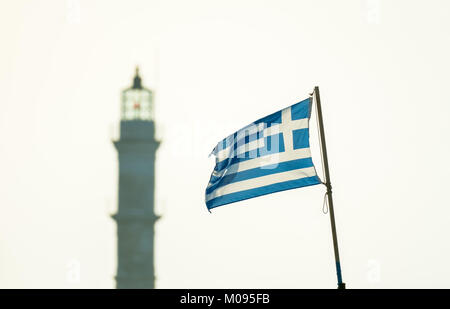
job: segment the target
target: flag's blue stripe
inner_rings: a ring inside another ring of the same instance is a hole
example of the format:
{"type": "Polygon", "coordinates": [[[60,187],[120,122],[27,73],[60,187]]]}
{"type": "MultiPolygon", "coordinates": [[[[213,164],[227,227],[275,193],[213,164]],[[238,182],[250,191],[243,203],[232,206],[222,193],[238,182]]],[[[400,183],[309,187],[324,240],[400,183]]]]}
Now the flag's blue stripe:
{"type": "Polygon", "coordinates": [[[241,162],[259,157],[263,157],[263,156],[286,151],[285,150],[284,143],[282,133],[277,133],[279,134],[272,135],[264,138],[264,147],[263,147],[250,151],[228,158],[216,163],[215,171],[220,171],[224,169],[233,164],[241,162]]]}
{"type": "Polygon", "coordinates": [[[267,125],[267,127],[271,127],[274,124],[280,124],[281,122],[281,110],[270,115],[264,117],[254,122],[254,124],[262,123],[266,123],[267,125]]]}
{"type": "Polygon", "coordinates": [[[209,182],[209,183],[208,185],[212,183],[218,182],[217,181],[221,178],[213,175],[211,175],[209,182]]]}
{"type": "Polygon", "coordinates": [[[227,204],[243,200],[277,192],[296,188],[309,186],[313,185],[320,184],[320,180],[316,175],[311,177],[301,178],[296,180],[292,180],[260,187],[252,189],[246,190],[224,195],[211,200],[206,202],[208,210],[210,209],[227,204]]]}
{"type": "Polygon", "coordinates": [[[310,117],[312,100],[311,101],[311,97],[302,101],[291,106],[291,118],[292,120],[296,120],[310,117]]]}
{"type": "Polygon", "coordinates": [[[224,186],[229,184],[258,177],[284,172],[292,170],[305,168],[313,166],[312,157],[307,157],[309,158],[305,158],[272,164],[263,168],[259,167],[232,174],[226,175],[219,181],[213,185],[207,188],[206,194],[210,194],[212,192],[216,189],[224,186]]]}

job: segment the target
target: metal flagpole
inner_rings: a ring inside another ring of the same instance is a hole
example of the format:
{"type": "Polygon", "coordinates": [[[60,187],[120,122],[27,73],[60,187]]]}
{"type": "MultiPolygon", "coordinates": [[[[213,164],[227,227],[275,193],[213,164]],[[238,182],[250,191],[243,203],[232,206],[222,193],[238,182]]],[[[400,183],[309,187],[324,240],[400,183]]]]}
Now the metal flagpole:
{"type": "Polygon", "coordinates": [[[338,284],[338,289],[345,289],[345,283],[342,282],[342,278],[338,246],[336,228],[334,213],[332,194],[332,188],[330,179],[328,161],[327,152],[324,129],[321,106],[320,95],[318,85],[314,89],[315,98],[316,98],[318,120],[320,136],[320,140],[322,153],[323,166],[326,180],[325,184],[327,189],[326,195],[328,196],[328,201],[330,216],[335,258],[336,264],[336,268],[338,284]]]}

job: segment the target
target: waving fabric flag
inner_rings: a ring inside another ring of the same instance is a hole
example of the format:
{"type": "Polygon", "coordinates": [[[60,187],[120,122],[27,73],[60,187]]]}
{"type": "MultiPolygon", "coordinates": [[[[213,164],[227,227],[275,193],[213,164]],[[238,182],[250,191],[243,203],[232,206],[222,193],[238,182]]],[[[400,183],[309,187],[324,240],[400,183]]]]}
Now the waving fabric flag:
{"type": "Polygon", "coordinates": [[[216,158],[216,164],[207,187],[205,199],[208,209],[243,200],[263,195],[285,190],[314,185],[321,183],[312,161],[309,142],[309,122],[311,111],[312,99],[308,98],[289,107],[260,119],[236,132],[218,143],[212,152],[216,158]]]}

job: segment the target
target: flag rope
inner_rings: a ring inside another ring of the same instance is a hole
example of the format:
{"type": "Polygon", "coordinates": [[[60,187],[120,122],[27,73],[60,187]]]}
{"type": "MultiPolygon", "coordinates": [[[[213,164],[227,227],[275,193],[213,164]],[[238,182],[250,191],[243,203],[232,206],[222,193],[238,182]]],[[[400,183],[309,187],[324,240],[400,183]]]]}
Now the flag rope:
{"type": "Polygon", "coordinates": [[[328,192],[325,192],[324,197],[323,205],[322,210],[324,214],[327,214],[328,212],[328,205],[327,198],[328,192]]]}

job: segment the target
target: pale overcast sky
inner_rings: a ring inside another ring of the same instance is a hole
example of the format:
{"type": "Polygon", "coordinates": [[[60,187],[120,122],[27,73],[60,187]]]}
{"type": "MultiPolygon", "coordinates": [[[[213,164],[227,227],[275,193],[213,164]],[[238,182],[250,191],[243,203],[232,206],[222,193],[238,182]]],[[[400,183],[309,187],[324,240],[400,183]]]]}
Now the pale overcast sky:
{"type": "MultiPolygon", "coordinates": [[[[274,194],[221,207],[207,213],[203,194],[215,161],[207,156],[219,140],[254,120],[306,98],[316,84],[320,87],[332,180],[343,277],[349,288],[450,288],[449,200],[447,196],[450,152],[449,139],[450,3],[444,0],[416,1],[385,0],[307,1],[135,1],[42,0],[44,1],[0,1],[0,288],[113,288],[116,269],[116,223],[109,217],[117,208],[117,154],[110,140],[116,136],[120,107],[120,91],[130,85],[136,64],[140,66],[144,84],[154,90],[158,131],[162,144],[157,154],[156,212],[162,216],[156,227],[156,271],[158,288],[336,288],[336,279],[329,216],[322,213],[324,186],[315,186],[274,194]],[[80,280],[71,280],[71,269],[80,266],[80,280]]],[[[314,162],[320,167],[316,128],[312,120],[312,149],[314,162]]]]}

